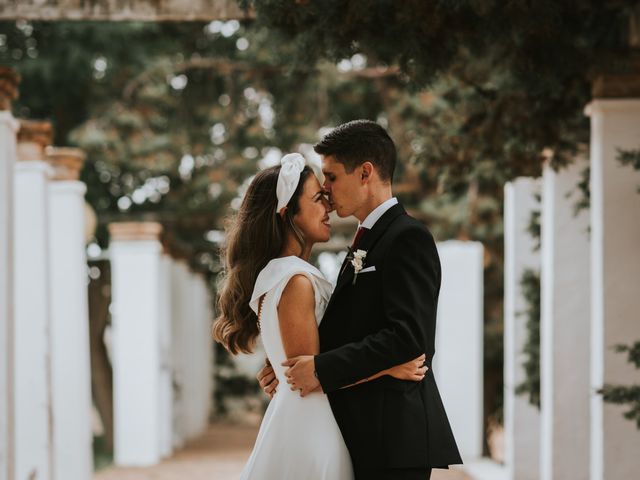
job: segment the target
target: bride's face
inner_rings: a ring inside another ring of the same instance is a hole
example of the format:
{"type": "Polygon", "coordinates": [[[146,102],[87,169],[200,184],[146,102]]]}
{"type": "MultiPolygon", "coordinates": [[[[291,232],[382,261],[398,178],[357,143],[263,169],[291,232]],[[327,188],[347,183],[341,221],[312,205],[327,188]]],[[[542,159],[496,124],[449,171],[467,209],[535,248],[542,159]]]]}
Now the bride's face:
{"type": "Polygon", "coordinates": [[[311,174],[306,180],[299,201],[299,211],[293,218],[294,222],[304,235],[306,242],[310,244],[329,241],[330,236],[329,205],[322,188],[315,175],[311,174]]]}

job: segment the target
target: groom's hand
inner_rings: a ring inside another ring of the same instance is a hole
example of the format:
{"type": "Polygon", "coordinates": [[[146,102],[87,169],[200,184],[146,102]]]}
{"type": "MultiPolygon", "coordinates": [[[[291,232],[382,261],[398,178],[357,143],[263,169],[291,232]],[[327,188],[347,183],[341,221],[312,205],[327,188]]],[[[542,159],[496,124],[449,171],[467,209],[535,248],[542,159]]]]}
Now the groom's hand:
{"type": "Polygon", "coordinates": [[[315,374],[315,365],[314,356],[310,355],[305,355],[289,359],[282,363],[283,366],[290,367],[284,372],[288,382],[291,386],[291,391],[299,391],[301,398],[320,387],[320,383],[315,374]]]}

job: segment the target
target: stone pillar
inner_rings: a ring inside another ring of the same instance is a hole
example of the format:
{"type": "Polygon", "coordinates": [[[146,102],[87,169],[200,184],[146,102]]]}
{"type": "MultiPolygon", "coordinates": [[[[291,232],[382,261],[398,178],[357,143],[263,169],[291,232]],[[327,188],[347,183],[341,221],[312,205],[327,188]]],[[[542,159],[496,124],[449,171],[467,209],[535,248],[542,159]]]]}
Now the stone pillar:
{"type": "Polygon", "coordinates": [[[110,250],[111,254],[113,310],[112,315],[112,353],[114,397],[115,464],[123,466],[145,466],[157,464],[162,457],[160,416],[161,408],[161,301],[162,283],[160,279],[162,247],[158,239],[162,229],[160,224],[150,222],[144,223],[113,223],[109,227],[111,237],[110,250]]]}
{"type": "Polygon", "coordinates": [[[18,160],[15,175],[14,235],[15,267],[15,355],[14,359],[15,379],[15,479],[35,478],[39,479],[51,479],[53,469],[52,442],[50,347],[49,242],[48,196],[47,187],[51,169],[45,161],[44,147],[52,142],[52,132],[51,123],[22,121],[18,137],[18,160]]]}
{"type": "Polygon", "coordinates": [[[623,166],[617,160],[619,149],[640,149],[640,75],[624,78],[601,78],[594,86],[594,99],[587,110],[591,118],[591,262],[592,267],[591,300],[592,315],[591,334],[591,388],[591,480],[608,480],[637,477],[640,466],[638,451],[640,432],[634,423],[623,418],[624,408],[605,403],[596,391],[605,384],[638,385],[638,371],[626,360],[626,356],[611,350],[614,345],[632,343],[640,339],[640,296],[638,286],[640,275],[640,173],[629,166],[623,166]]]}
{"type": "Polygon", "coordinates": [[[19,77],[12,69],[0,68],[0,480],[11,480],[15,479],[14,460],[14,404],[13,400],[14,384],[14,292],[13,285],[14,263],[13,224],[14,167],[17,157],[17,133],[19,129],[19,123],[11,114],[11,101],[17,97],[19,77]]]}
{"type": "Polygon", "coordinates": [[[525,378],[523,349],[527,339],[526,318],[523,314],[527,307],[521,286],[521,280],[524,272],[529,269],[540,271],[540,259],[535,240],[527,231],[532,212],[540,208],[535,196],[540,192],[539,181],[529,178],[520,178],[505,185],[504,229],[504,247],[505,251],[504,268],[504,390],[505,462],[509,480],[539,480],[539,455],[540,417],[538,409],[529,403],[528,398],[515,394],[516,388],[525,378]]]}
{"type": "Polygon", "coordinates": [[[47,160],[54,170],[53,179],[48,188],[50,258],[49,265],[51,301],[51,314],[50,318],[52,393],[54,479],[83,480],[91,477],[93,470],[91,415],[92,411],[87,278],[87,265],[85,243],[85,212],[84,195],[87,187],[78,179],[86,156],[80,149],[47,147],[47,160]]]}
{"type": "Polygon", "coordinates": [[[541,347],[540,354],[541,376],[541,401],[540,476],[542,480],[562,479],[589,480],[589,422],[590,384],[589,380],[590,322],[590,266],[589,211],[584,209],[576,215],[575,206],[583,197],[578,187],[587,164],[582,158],[556,174],[549,166],[544,167],[542,192],[541,239],[541,347]]]}
{"type": "Polygon", "coordinates": [[[477,242],[448,241],[437,244],[442,267],[442,283],[439,297],[436,336],[435,356],[432,365],[449,419],[464,461],[479,460],[482,456],[483,434],[483,333],[484,329],[483,314],[483,245],[477,242]]]}

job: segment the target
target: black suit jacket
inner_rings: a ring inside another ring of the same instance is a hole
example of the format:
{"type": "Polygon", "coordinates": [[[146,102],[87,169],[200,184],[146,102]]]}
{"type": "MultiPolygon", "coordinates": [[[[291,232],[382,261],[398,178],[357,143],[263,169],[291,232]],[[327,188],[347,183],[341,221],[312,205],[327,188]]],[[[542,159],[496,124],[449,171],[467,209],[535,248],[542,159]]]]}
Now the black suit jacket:
{"type": "Polygon", "coordinates": [[[328,395],[332,409],[352,458],[356,470],[375,468],[442,468],[462,462],[431,368],[421,382],[403,381],[387,376],[344,389],[340,388],[393,366],[404,363],[426,353],[426,363],[430,368],[434,352],[437,303],[441,280],[440,262],[433,237],[424,226],[407,214],[400,204],[390,208],[362,238],[358,248],[367,252],[363,268],[375,266],[375,271],[358,274],[354,285],[354,267],[349,263],[345,264],[320,326],[320,354],[315,357],[316,370],[323,389],[328,395]]]}

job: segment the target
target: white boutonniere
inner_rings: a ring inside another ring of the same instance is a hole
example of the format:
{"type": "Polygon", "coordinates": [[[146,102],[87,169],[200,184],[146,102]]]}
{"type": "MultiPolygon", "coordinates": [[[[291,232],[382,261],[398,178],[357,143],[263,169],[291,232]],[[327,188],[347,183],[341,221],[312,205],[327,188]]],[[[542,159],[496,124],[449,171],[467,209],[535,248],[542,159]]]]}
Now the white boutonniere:
{"type": "Polygon", "coordinates": [[[352,257],[350,261],[354,269],[354,276],[352,284],[355,285],[357,278],[358,273],[363,269],[365,258],[366,260],[367,251],[359,249],[352,253],[352,257]]]}

